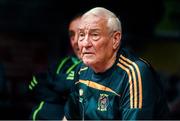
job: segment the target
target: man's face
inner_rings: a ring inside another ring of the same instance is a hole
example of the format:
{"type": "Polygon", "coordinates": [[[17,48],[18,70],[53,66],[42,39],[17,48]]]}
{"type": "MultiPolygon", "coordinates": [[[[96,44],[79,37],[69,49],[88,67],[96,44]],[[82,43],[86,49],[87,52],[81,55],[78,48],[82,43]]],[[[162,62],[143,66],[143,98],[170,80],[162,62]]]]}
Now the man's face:
{"type": "Polygon", "coordinates": [[[111,59],[114,52],[113,49],[113,45],[112,36],[110,36],[107,26],[106,22],[108,22],[105,19],[91,15],[89,16],[84,17],[81,19],[81,23],[79,27],[79,35],[78,42],[82,60],[86,65],[95,67],[98,66],[109,63],[109,62],[111,59]]]}
{"type": "Polygon", "coordinates": [[[69,33],[71,45],[73,49],[73,50],[77,57],[78,56],[80,59],[80,53],[78,45],[78,28],[80,21],[80,17],[76,19],[71,22],[69,26],[69,33]]]}

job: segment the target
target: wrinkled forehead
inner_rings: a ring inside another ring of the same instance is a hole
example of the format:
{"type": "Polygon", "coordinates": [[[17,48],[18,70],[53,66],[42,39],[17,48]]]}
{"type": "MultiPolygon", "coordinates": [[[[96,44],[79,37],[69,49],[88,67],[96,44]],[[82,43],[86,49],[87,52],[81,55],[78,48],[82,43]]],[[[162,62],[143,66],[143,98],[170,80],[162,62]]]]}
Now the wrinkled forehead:
{"type": "Polygon", "coordinates": [[[106,27],[106,22],[105,18],[93,15],[85,15],[87,16],[83,16],[81,19],[81,21],[79,25],[79,29],[89,29],[102,27],[106,27]]]}

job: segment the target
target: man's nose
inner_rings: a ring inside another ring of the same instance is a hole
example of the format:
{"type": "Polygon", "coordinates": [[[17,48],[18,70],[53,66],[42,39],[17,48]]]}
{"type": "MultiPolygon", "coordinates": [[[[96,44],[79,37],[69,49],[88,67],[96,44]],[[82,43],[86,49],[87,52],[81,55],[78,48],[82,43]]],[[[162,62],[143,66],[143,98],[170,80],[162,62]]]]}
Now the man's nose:
{"type": "Polygon", "coordinates": [[[84,39],[84,46],[87,47],[88,47],[92,45],[89,35],[86,35],[84,39]]]}

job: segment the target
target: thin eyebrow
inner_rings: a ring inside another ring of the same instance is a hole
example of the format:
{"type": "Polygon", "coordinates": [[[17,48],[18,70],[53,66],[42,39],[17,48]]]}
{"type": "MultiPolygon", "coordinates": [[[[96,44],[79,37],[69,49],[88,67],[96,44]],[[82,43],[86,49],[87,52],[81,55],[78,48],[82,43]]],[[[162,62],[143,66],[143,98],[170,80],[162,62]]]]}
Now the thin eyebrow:
{"type": "Polygon", "coordinates": [[[84,29],[78,29],[78,32],[84,32],[84,29]]]}
{"type": "Polygon", "coordinates": [[[92,29],[88,32],[101,32],[101,30],[99,29],[92,29]]]}
{"type": "MultiPolygon", "coordinates": [[[[96,32],[100,33],[102,31],[99,29],[90,29],[88,33],[96,32]]],[[[79,32],[84,32],[86,30],[82,29],[79,29],[78,33],[79,32]]]]}

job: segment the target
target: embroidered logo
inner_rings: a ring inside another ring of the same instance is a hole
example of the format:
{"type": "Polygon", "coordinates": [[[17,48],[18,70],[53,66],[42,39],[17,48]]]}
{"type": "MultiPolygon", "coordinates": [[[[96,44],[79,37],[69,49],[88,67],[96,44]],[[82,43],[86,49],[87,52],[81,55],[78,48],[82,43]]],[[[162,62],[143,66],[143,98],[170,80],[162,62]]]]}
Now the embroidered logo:
{"type": "Polygon", "coordinates": [[[107,94],[100,94],[100,97],[99,97],[97,110],[102,111],[107,111],[107,106],[109,105],[109,101],[108,96],[107,94]]]}

